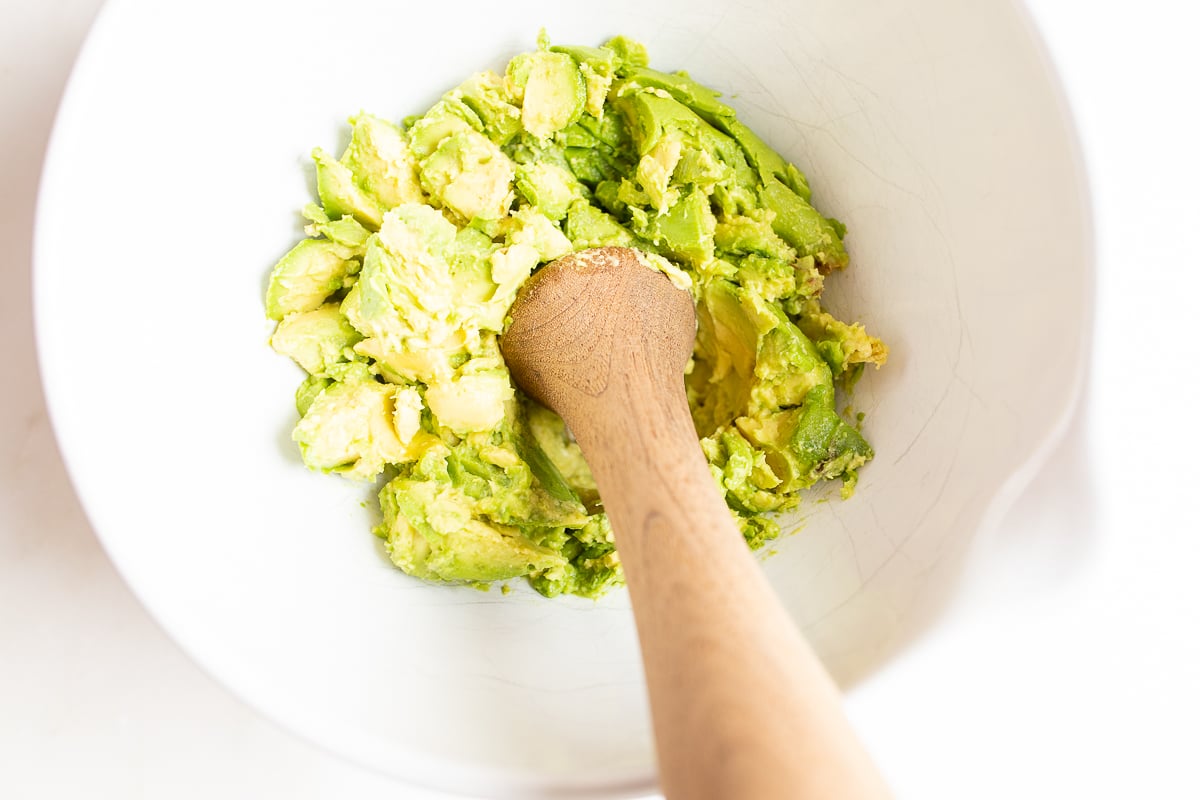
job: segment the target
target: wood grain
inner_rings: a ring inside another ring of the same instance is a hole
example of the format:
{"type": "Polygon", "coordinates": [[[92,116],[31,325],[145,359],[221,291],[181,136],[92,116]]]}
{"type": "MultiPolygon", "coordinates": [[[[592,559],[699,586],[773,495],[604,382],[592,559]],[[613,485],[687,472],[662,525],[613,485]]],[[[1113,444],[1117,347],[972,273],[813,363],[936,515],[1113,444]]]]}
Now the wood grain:
{"type": "Polygon", "coordinates": [[[649,690],[663,791],[668,798],[835,798],[846,800],[889,797],[886,787],[844,717],[837,689],[774,595],[748,550],[707,466],[686,402],[683,373],[695,336],[695,313],[690,296],[625,248],[599,248],[565,257],[537,273],[517,299],[501,347],[515,380],[525,391],[560,414],[574,434],[593,473],[612,525],[634,608],[649,690]]]}

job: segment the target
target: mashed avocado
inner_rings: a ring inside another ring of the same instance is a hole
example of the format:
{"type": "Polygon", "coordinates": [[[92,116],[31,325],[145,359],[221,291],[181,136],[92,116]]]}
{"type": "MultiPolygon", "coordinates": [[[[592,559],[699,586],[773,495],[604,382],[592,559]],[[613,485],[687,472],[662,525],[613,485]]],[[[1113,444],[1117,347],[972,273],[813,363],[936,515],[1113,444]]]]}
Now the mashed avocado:
{"type": "Polygon", "coordinates": [[[535,269],[569,252],[602,245],[634,246],[696,299],[700,329],[685,383],[703,450],[750,546],[757,547],[780,533],[770,513],[792,508],[817,481],[840,478],[846,496],[873,450],[835,406],[835,382],[848,387],[868,363],[883,365],[888,349],[860,326],[835,319],[819,301],[825,277],[848,264],[843,225],[815,210],[806,177],[743,125],[715,93],[686,75],[652,70],[642,45],[620,36],[599,47],[551,47],[542,35],[537,51],[513,57],[503,74],[480,72],[443,96],[429,111],[400,125],[364,113],[352,118],[351,142],[339,159],[315,149],[317,203],[305,208],[308,235],[273,268],[266,297],[267,315],[278,323],[270,344],[309,373],[295,395],[300,418],[293,435],[307,466],[361,480],[382,479],[380,535],[395,565],[421,579],[481,583],[525,576],[540,593],[596,596],[622,580],[613,538],[593,478],[561,419],[515,389],[497,346],[514,296],[535,269]]]}

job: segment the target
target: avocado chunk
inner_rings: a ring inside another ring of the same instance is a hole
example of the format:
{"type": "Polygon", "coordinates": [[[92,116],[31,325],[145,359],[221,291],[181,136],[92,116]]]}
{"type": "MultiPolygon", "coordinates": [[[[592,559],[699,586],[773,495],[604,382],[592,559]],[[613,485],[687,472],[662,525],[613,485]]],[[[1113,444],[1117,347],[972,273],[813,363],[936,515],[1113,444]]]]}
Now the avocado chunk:
{"type": "Polygon", "coordinates": [[[525,245],[531,248],[537,253],[539,261],[544,262],[551,261],[572,252],[572,244],[559,227],[552,221],[532,207],[515,212],[510,219],[512,223],[506,236],[506,241],[511,245],[525,245]]]}
{"type": "Polygon", "coordinates": [[[649,57],[647,49],[643,44],[623,35],[618,35],[608,40],[602,47],[613,52],[617,61],[621,68],[642,67],[649,66],[649,57]]]}
{"type": "Polygon", "coordinates": [[[826,270],[844,268],[848,263],[848,255],[837,227],[832,221],[824,217],[799,195],[772,176],[767,179],[760,193],[763,206],[775,214],[772,226],[777,234],[804,255],[812,255],[826,270]]]}
{"type": "Polygon", "coordinates": [[[425,399],[438,422],[457,434],[462,435],[475,431],[489,431],[503,420],[507,403],[513,399],[514,392],[506,370],[493,369],[484,371],[472,371],[454,376],[450,380],[434,382],[427,389],[425,399]]]}
{"type": "Polygon", "coordinates": [[[773,214],[763,209],[748,215],[728,215],[716,225],[714,233],[714,244],[720,251],[737,256],[757,255],[786,263],[794,262],[799,254],[774,231],[772,224],[773,214]]]}
{"type": "Polygon", "coordinates": [[[757,512],[790,507],[798,501],[797,493],[822,479],[843,478],[852,485],[858,468],[874,455],[860,433],[839,417],[834,404],[833,374],[815,345],[798,329],[778,306],[754,292],[725,281],[714,281],[707,287],[699,308],[699,327],[696,367],[688,378],[690,394],[697,399],[694,411],[711,463],[720,468],[720,480],[734,506],[757,512]]]}
{"type": "Polygon", "coordinates": [[[568,434],[561,417],[530,399],[526,404],[527,425],[538,455],[535,459],[527,459],[532,464],[548,461],[549,465],[542,468],[548,475],[543,481],[553,493],[575,497],[587,505],[590,510],[599,506],[599,496],[595,481],[578,445],[568,434]],[[561,488],[560,483],[565,484],[566,489],[561,488]]]}
{"type": "Polygon", "coordinates": [[[279,353],[291,357],[311,375],[323,376],[334,363],[349,360],[345,353],[362,338],[341,313],[339,304],[329,303],[311,311],[288,314],[278,325],[269,343],[279,353]]]}
{"type": "Polygon", "coordinates": [[[502,218],[508,211],[513,199],[512,184],[515,176],[513,163],[490,139],[473,130],[463,130],[451,134],[440,141],[434,151],[420,163],[420,178],[422,185],[433,197],[440,198],[441,204],[466,222],[479,218],[494,220],[502,218]]]}
{"type": "Polygon", "coordinates": [[[583,186],[569,170],[555,164],[546,162],[537,162],[530,164],[517,165],[516,170],[516,188],[521,198],[533,208],[550,219],[556,221],[563,219],[574,201],[585,196],[585,190],[583,186]]]}
{"type": "Polygon", "coordinates": [[[664,136],[639,160],[636,172],[636,178],[653,208],[661,215],[679,199],[679,190],[670,186],[672,177],[681,160],[683,145],[681,138],[677,136],[664,136]]]}
{"type": "Polygon", "coordinates": [[[316,164],[317,192],[326,213],[333,219],[346,216],[353,217],[363,225],[373,230],[378,228],[382,219],[383,209],[377,200],[370,195],[356,183],[354,175],[348,166],[333,158],[320,148],[314,148],[312,156],[316,164]]]}
{"type": "Polygon", "coordinates": [[[352,217],[342,217],[331,221],[319,206],[314,205],[308,210],[311,221],[304,229],[309,236],[316,238],[324,237],[342,247],[348,257],[361,259],[365,252],[366,243],[372,233],[352,217]]]}
{"type": "Polygon", "coordinates": [[[663,73],[645,66],[630,66],[620,69],[620,75],[624,82],[665,91],[678,102],[686,106],[711,123],[719,119],[733,119],[735,115],[733,109],[719,101],[720,93],[703,86],[692,79],[684,71],[673,74],[663,73]]]}
{"type": "Polygon", "coordinates": [[[768,301],[777,301],[793,297],[801,290],[798,281],[800,274],[794,264],[775,258],[754,254],[746,254],[742,260],[736,275],[737,283],[744,288],[755,293],[768,301]]]}
{"type": "Polygon", "coordinates": [[[801,406],[782,410],[756,418],[739,418],[737,428],[751,443],[762,450],[771,469],[780,480],[782,491],[792,492],[810,486],[818,480],[842,477],[853,481],[857,469],[873,457],[873,452],[860,433],[843,421],[833,408],[833,387],[822,385],[814,388],[801,406]]]}
{"type": "Polygon", "coordinates": [[[576,121],[583,112],[588,99],[587,85],[575,60],[569,54],[547,51],[539,51],[516,57],[510,64],[508,74],[510,84],[521,101],[521,122],[524,130],[536,138],[544,140],[576,121]]]}
{"type": "Polygon", "coordinates": [[[414,120],[410,128],[408,141],[410,149],[418,160],[428,157],[444,139],[454,134],[469,131],[481,132],[484,127],[483,122],[470,106],[465,103],[463,98],[451,92],[438,101],[426,114],[414,120]]]}
{"type": "Polygon", "coordinates": [[[503,79],[489,70],[474,75],[449,94],[459,100],[475,114],[481,126],[475,129],[483,133],[499,147],[508,143],[522,130],[521,110],[511,103],[503,79]]]}
{"type": "Polygon", "coordinates": [[[526,540],[513,528],[488,523],[474,515],[473,502],[463,491],[447,483],[398,478],[386,485],[380,495],[384,521],[376,533],[385,539],[388,554],[397,566],[418,577],[447,581],[489,582],[564,567],[564,557],[548,548],[540,547],[526,540]]]}
{"type": "Polygon", "coordinates": [[[326,388],[333,383],[332,379],[322,376],[308,375],[302,382],[295,392],[294,398],[297,411],[301,417],[306,413],[319,394],[326,388]]]}
{"type": "Polygon", "coordinates": [[[423,196],[417,175],[415,160],[401,131],[396,125],[369,114],[361,114],[349,120],[353,126],[351,141],[343,157],[343,161],[363,191],[374,198],[380,207],[386,210],[401,204],[423,202],[423,196]]]}
{"type": "Polygon", "coordinates": [[[751,316],[743,307],[743,300],[733,283],[716,279],[704,287],[697,304],[697,336],[693,368],[686,381],[692,400],[692,412],[700,437],[707,437],[724,425],[728,425],[749,405],[758,347],[758,331],[751,316]]]}
{"type": "Polygon", "coordinates": [[[529,579],[535,590],[548,598],[567,593],[588,597],[597,597],[614,585],[620,585],[623,581],[618,554],[614,547],[611,527],[606,515],[599,513],[591,516],[585,526],[552,540],[570,560],[566,565],[540,571],[531,575],[529,579]]]}
{"type": "Polygon", "coordinates": [[[349,251],[345,246],[328,239],[305,239],[298,243],[274,266],[269,279],[266,297],[266,311],[269,318],[281,321],[288,314],[317,310],[332,294],[343,288],[348,277],[358,272],[360,266],[358,262],[349,258],[349,251]]]}
{"type": "Polygon", "coordinates": [[[635,241],[633,234],[608,213],[591,205],[585,201],[576,201],[570,206],[565,226],[567,235],[575,249],[582,249],[605,246],[632,246],[635,241]]]}
{"type": "Polygon", "coordinates": [[[581,46],[556,46],[549,49],[553,52],[569,54],[577,63],[585,83],[586,97],[584,110],[597,119],[602,119],[604,115],[604,106],[616,69],[618,59],[616,53],[610,49],[581,46]]]}
{"type": "Polygon", "coordinates": [[[764,182],[771,177],[777,179],[807,202],[811,199],[811,192],[806,177],[793,165],[787,162],[775,151],[763,142],[750,128],[733,118],[722,118],[717,124],[719,128],[734,139],[741,147],[750,163],[764,182]]]}
{"type": "Polygon", "coordinates": [[[849,324],[837,319],[822,307],[817,298],[804,298],[799,302],[788,305],[787,310],[798,326],[813,342],[835,376],[840,376],[848,369],[856,365],[874,364],[877,368],[885,363],[888,355],[888,347],[879,339],[870,335],[860,323],[849,324]]]}
{"type": "Polygon", "coordinates": [[[312,155],[316,164],[317,192],[323,206],[321,223],[343,219],[356,221],[372,231],[379,229],[384,211],[403,203],[422,202],[424,198],[416,170],[416,163],[409,144],[399,127],[378,117],[363,113],[351,118],[352,131],[350,143],[340,159],[335,159],[320,148],[314,148],[312,155]]]}
{"type": "Polygon", "coordinates": [[[465,312],[473,308],[482,310],[475,318],[480,327],[488,330],[499,331],[504,323],[499,308],[492,308],[497,288],[492,279],[492,260],[500,246],[485,233],[470,227],[458,229],[448,252],[450,277],[460,302],[461,310],[465,312]]]}
{"type": "Polygon", "coordinates": [[[692,191],[677,201],[663,214],[648,218],[646,222],[640,224],[635,220],[634,227],[646,239],[663,248],[667,254],[688,265],[699,267],[712,258],[714,250],[714,238],[716,222],[706,195],[698,191],[692,191]]]}
{"type": "Polygon", "coordinates": [[[364,480],[377,476],[387,464],[407,461],[407,449],[397,433],[394,422],[396,387],[370,380],[334,382],[317,394],[293,432],[293,439],[298,444],[304,463],[313,469],[342,473],[348,477],[364,480]]]}
{"type": "Polygon", "coordinates": [[[423,205],[399,206],[390,213],[379,235],[369,243],[358,281],[343,305],[351,324],[365,336],[406,338],[423,334],[440,341],[453,331],[454,288],[450,267],[443,254],[455,237],[455,227],[434,210],[423,205]]]}

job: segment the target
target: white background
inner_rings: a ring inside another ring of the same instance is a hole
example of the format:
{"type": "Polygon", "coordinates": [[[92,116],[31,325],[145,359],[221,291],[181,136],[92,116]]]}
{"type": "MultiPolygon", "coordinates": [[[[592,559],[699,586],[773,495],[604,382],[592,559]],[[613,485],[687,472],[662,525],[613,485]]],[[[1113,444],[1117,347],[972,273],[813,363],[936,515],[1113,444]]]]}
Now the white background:
{"type": "MultiPolygon", "coordinates": [[[[963,599],[941,629],[852,695],[849,710],[901,798],[1200,798],[1200,522],[1195,507],[1200,492],[1196,305],[1200,290],[1200,115],[1196,102],[1200,63],[1195,13],[1169,0],[1130,3],[1030,0],[1075,108],[1093,185],[1099,250],[1098,317],[1091,377],[1081,413],[1063,445],[996,532],[979,543],[974,558],[989,562],[988,579],[966,579],[963,599]]],[[[0,796],[18,798],[433,798],[319,752],[253,715],[186,660],[136,603],[105,558],[70,488],[46,418],[33,350],[29,268],[33,206],[45,143],[69,67],[99,3],[95,0],[0,1],[0,340],[6,367],[0,401],[0,796]]],[[[1038,184],[1014,165],[1013,179],[1038,184]]]]}

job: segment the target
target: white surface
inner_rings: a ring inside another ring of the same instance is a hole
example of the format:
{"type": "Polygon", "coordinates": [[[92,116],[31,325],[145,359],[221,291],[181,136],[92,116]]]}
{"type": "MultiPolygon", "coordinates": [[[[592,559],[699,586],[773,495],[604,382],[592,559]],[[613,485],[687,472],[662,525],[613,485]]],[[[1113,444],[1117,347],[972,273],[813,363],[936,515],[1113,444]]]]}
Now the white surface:
{"type": "Polygon", "coordinates": [[[864,376],[853,397],[877,452],[853,501],[804,505],[802,533],[776,542],[763,570],[836,678],[848,683],[868,674],[921,629],[958,579],[961,554],[1003,486],[1062,425],[1079,387],[1091,297],[1091,242],[1077,153],[1041,54],[1009,0],[971,5],[926,0],[871,17],[869,0],[809,0],[803,21],[772,0],[747,0],[733,18],[724,2],[613,0],[598,10],[573,4],[462,2],[460,12],[482,23],[457,34],[452,54],[433,39],[391,48],[395,27],[435,28],[445,12],[369,0],[340,4],[340,13],[380,24],[338,32],[310,24],[325,2],[246,5],[236,0],[179,6],[144,0],[111,0],[97,21],[63,102],[43,175],[35,249],[35,308],[48,404],[74,484],[106,550],[150,612],[203,668],[268,717],[337,753],[426,786],[519,798],[651,789],[654,769],[642,673],[627,595],[548,601],[520,585],[512,595],[430,585],[398,576],[371,535],[374,488],[308,472],[288,440],[299,370],[262,345],[270,329],[260,307],[264,271],[296,239],[297,209],[310,200],[306,171],[298,166],[315,141],[333,149],[347,114],[364,107],[396,118],[421,107],[485,62],[498,67],[543,24],[561,41],[578,42],[620,30],[646,42],[658,64],[689,67],[696,79],[724,90],[746,123],[808,170],[822,207],[848,224],[854,269],[830,278],[826,302],[878,332],[893,348],[888,368],[864,376]],[[358,48],[354,82],[335,69],[294,77],[307,53],[358,48]],[[1035,194],[1011,178],[1013,162],[1039,177],[1035,194]],[[114,217],[125,212],[137,233],[113,236],[114,217]],[[115,390],[82,394],[78,386],[102,386],[117,374],[115,390]],[[146,134],[130,137],[129,120],[146,120],[146,134]]]}
{"type": "MultiPolygon", "coordinates": [[[[1163,24],[1116,61],[1105,43],[1120,39],[1131,21],[1095,10],[1082,29],[1069,2],[1038,4],[1074,96],[1093,168],[1102,251],[1098,351],[1086,426],[1078,430],[1002,528],[977,550],[978,559],[1010,565],[1006,575],[974,587],[978,612],[968,629],[946,630],[858,692],[851,710],[903,797],[1194,796],[1200,788],[1189,764],[1200,706],[1196,680],[1198,607],[1191,570],[1200,552],[1183,504],[1197,435],[1195,421],[1174,411],[1197,404],[1195,384],[1188,382],[1186,297],[1195,293],[1196,248],[1187,235],[1195,216],[1189,177],[1197,175],[1195,124],[1168,114],[1197,66],[1182,24],[1163,24]]],[[[327,758],[264,725],[212,686],[166,642],[120,586],[77,511],[46,428],[35,383],[23,379],[10,388],[1,434],[7,453],[0,546],[0,720],[1,785],[15,796],[170,796],[411,797],[419,795],[327,758]]],[[[5,242],[13,249],[2,317],[18,377],[33,374],[26,296],[30,197],[49,118],[73,37],[37,14],[87,14],[83,7],[19,9],[4,33],[5,242]]],[[[1153,18],[1144,3],[1136,13],[1140,25],[1153,18]]]]}

